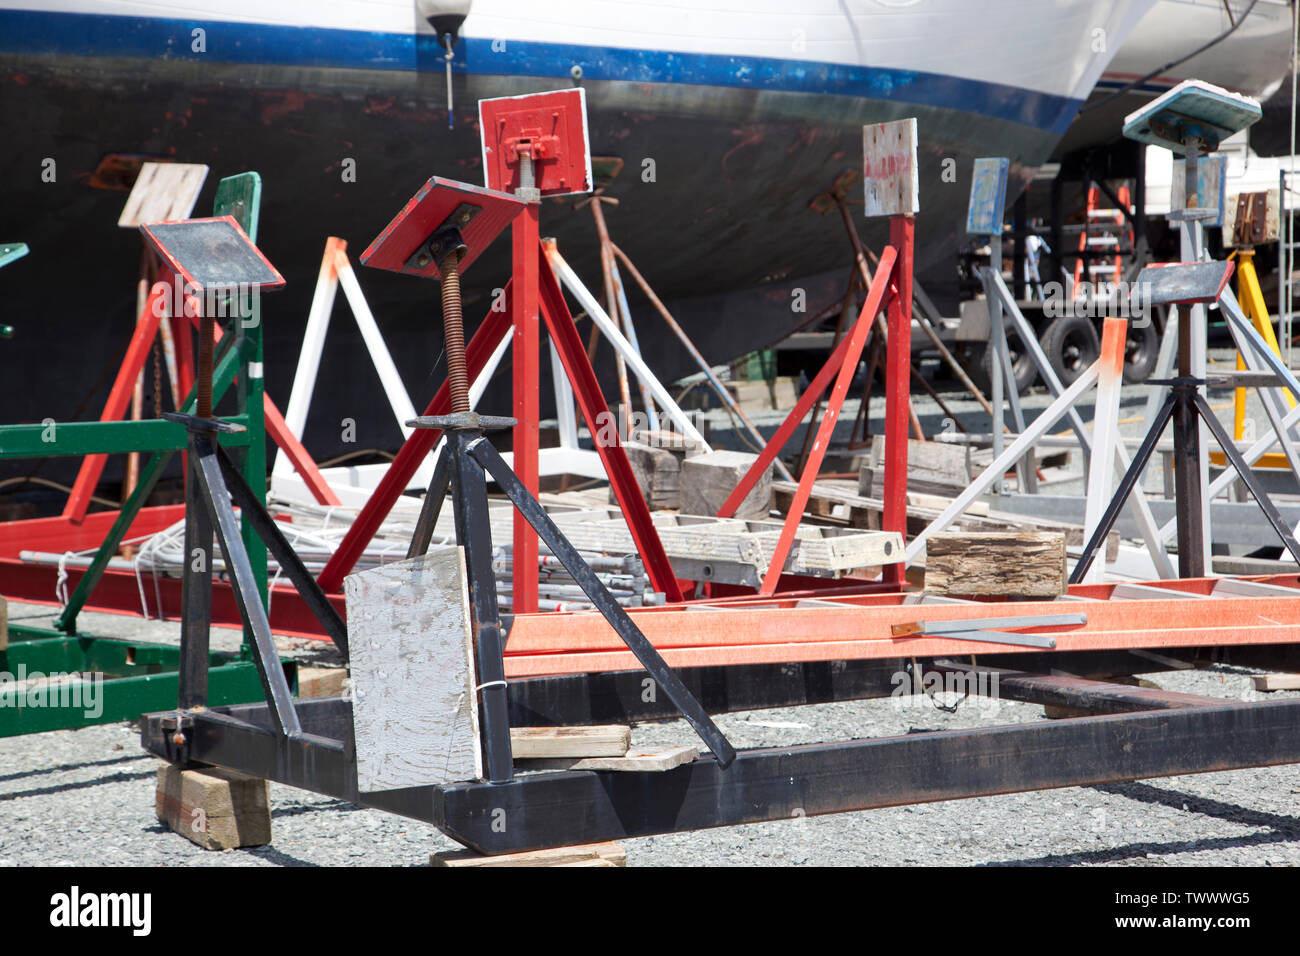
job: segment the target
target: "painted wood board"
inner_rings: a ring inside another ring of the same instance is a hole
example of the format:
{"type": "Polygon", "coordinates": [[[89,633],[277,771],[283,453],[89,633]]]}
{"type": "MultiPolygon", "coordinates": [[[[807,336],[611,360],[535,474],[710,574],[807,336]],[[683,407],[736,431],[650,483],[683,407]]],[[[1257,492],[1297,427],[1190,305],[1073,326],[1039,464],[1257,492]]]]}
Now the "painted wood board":
{"type": "Polygon", "coordinates": [[[432,549],[428,554],[350,575],[344,581],[351,659],[352,700],[359,791],[369,792],[448,783],[483,778],[471,623],[463,551],[458,547],[432,549]]]}
{"type": "Polygon", "coordinates": [[[1007,180],[1009,168],[1009,159],[1005,157],[988,157],[974,159],[971,189],[966,224],[967,234],[1000,236],[1002,232],[1003,213],[1005,205],[1007,180]]]}
{"type": "Polygon", "coordinates": [[[917,163],[917,122],[915,117],[886,123],[864,125],[863,130],[863,173],[865,196],[865,214],[868,218],[898,215],[915,215],[919,210],[919,177],[917,163]]]}
{"type": "Polygon", "coordinates": [[[197,201],[209,169],[208,165],[146,162],[142,166],[118,222],[118,227],[135,228],[145,223],[181,220],[189,218],[197,201]]]}

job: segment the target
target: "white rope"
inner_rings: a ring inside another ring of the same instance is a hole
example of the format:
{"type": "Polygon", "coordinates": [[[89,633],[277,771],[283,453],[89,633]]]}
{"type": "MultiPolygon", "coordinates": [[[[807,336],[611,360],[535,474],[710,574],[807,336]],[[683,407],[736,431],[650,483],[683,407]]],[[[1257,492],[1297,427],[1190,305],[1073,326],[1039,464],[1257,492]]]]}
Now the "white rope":
{"type": "Polygon", "coordinates": [[[140,551],[137,550],[132,561],[132,569],[137,585],[138,594],[140,598],[142,614],[145,620],[150,620],[141,572],[140,551]]]}
{"type": "Polygon", "coordinates": [[[55,586],[55,596],[61,608],[67,608],[69,601],[69,597],[67,589],[68,574],[66,564],[69,557],[76,556],[76,552],[66,550],[60,558],[55,586]]]}

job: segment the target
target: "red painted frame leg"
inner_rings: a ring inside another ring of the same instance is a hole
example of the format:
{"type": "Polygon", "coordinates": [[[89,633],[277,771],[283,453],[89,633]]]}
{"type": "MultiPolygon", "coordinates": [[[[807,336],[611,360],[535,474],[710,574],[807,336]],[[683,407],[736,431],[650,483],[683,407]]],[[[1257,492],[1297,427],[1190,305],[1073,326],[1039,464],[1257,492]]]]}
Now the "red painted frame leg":
{"type": "Polygon", "coordinates": [[[305,448],[289,428],[279,409],[267,394],[262,397],[267,430],[277,445],[288,457],[295,470],[303,480],[319,504],[326,506],[336,506],[342,504],[305,448]]]}
{"type": "MultiPolygon", "coordinates": [[[[731,517],[762,475],[776,458],[788,440],[801,425],[804,417],[814,406],[844,363],[849,346],[849,337],[844,337],[833,351],[819,372],[813,379],[780,427],[768,441],[759,455],[717,513],[717,517],[731,517]]],[[[894,295],[892,284],[887,291],[887,295],[894,295]]]]}
{"type": "MultiPolygon", "coordinates": [[[[403,493],[422,462],[430,454],[441,434],[438,430],[416,429],[403,445],[335,552],[318,577],[319,586],[329,594],[340,590],[343,579],[353,568],[397,500],[403,493]]],[[[468,343],[466,351],[467,370],[471,380],[481,372],[490,357],[510,330],[512,283],[507,283],[502,298],[503,310],[491,309],[468,343]]],[[[427,415],[444,415],[450,412],[449,388],[445,380],[422,414],[427,415]]]]}
{"type": "MultiPolygon", "coordinates": [[[[865,303],[847,338],[847,346],[836,375],[835,384],[811,448],[769,567],[764,577],[759,593],[765,597],[774,594],[805,508],[831,439],[833,431],[857,368],[875,316],[881,307],[889,287],[890,274],[897,258],[897,251],[888,245],[883,250],[865,303]]],[[[891,315],[897,306],[897,296],[890,308],[891,315]]]]}
{"type": "Polygon", "coordinates": [[[609,412],[592,367],[556,278],[545,255],[543,242],[539,263],[539,295],[542,315],[558,353],[624,516],[653,586],[664,593],[667,601],[676,603],[683,600],[682,592],[655,528],[649,510],[621,444],[615,419],[609,412]]]}
{"type": "MultiPolygon", "coordinates": [[[[540,490],[538,457],[539,453],[540,381],[538,283],[539,257],[539,205],[530,202],[512,223],[513,274],[517,282],[512,311],[514,328],[512,350],[514,416],[517,423],[513,430],[513,471],[531,494],[536,498],[540,490]]],[[[530,613],[538,610],[538,536],[521,512],[516,510],[513,519],[513,613],[530,613]]]]}
{"type": "MultiPolygon", "coordinates": [[[[169,286],[163,282],[153,284],[144,307],[144,315],[139,319],[99,421],[104,422],[121,420],[127,408],[137,379],[151,350],[165,307],[169,286]]],[[[62,513],[64,519],[77,523],[84,520],[94,491],[103,472],[108,456],[103,453],[84,457],[69,498],[62,513]]]]}
{"type": "MultiPolygon", "coordinates": [[[[899,255],[894,273],[897,293],[888,311],[886,370],[886,401],[883,530],[898,532],[906,541],[909,413],[911,409],[910,382],[914,220],[913,216],[893,216],[890,220],[890,242],[899,255]]],[[[901,587],[905,580],[905,564],[897,563],[883,566],[882,575],[884,581],[901,587]]]]}

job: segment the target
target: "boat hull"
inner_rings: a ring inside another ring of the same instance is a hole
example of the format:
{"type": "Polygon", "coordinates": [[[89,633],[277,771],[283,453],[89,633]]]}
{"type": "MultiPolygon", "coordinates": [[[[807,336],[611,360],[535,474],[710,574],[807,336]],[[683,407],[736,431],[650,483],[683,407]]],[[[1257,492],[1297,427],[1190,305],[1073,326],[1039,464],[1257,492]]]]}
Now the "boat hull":
{"type": "MultiPolygon", "coordinates": [[[[38,369],[53,382],[4,375],[0,396],[8,421],[83,418],[99,409],[132,324],[139,242],[115,225],[126,193],[90,186],[105,155],[115,153],[206,163],[213,170],[194,214],[208,215],[217,178],[247,169],[259,170],[265,182],[259,244],[288,280],[287,288],[265,302],[268,392],[282,405],[287,398],[325,238],[341,235],[355,257],[430,174],[482,182],[478,128],[471,108],[457,110],[455,128],[448,130],[442,75],[431,70],[412,73],[157,61],[8,56],[0,60],[0,126],[11,138],[0,164],[6,233],[29,243],[34,253],[0,277],[18,335],[5,347],[7,369],[38,369]],[[40,179],[47,157],[57,161],[55,182],[40,179]]],[[[777,339],[812,312],[838,297],[852,262],[842,224],[807,207],[839,174],[860,164],[862,124],[916,115],[921,133],[918,271],[936,294],[944,294],[964,214],[973,157],[1010,153],[1014,194],[1056,144],[1057,132],[959,109],[891,100],[704,86],[590,80],[586,85],[593,153],[625,162],[607,193],[620,201],[607,215],[612,235],[683,322],[709,361],[723,361],[777,339]]],[[[371,408],[380,392],[355,327],[339,308],[330,335],[305,443],[319,459],[365,447],[392,448],[401,435],[386,408],[371,408]],[[342,442],[342,418],[358,421],[357,445],[342,442]]],[[[436,287],[411,278],[361,268],[359,278],[418,407],[441,379],[429,366],[442,354],[436,287]]],[[[599,265],[590,213],[570,199],[554,199],[543,206],[542,226],[592,288],[599,288],[599,265]]],[[[691,371],[690,358],[633,291],[642,349],[666,381],[691,371]]],[[[470,108],[479,98],[569,86],[553,79],[460,73],[455,79],[456,102],[470,108]]],[[[481,313],[509,275],[509,242],[503,238],[465,276],[467,313],[481,313]]],[[[854,212],[867,243],[879,247],[885,229],[854,212]]]]}

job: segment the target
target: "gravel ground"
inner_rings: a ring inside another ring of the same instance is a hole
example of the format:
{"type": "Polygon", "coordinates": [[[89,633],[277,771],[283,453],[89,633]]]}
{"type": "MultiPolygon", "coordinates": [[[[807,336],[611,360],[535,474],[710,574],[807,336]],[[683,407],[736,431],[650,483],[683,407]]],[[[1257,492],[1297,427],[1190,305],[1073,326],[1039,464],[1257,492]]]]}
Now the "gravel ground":
{"type": "MultiPolygon", "coordinates": [[[[1233,866],[1300,865],[1300,765],[973,799],[776,822],[624,841],[632,866],[751,865],[1022,865],[1233,866]]],[[[456,847],[430,826],[272,783],[274,842],[265,848],[222,852],[204,851],[159,824],[152,810],[157,761],[141,752],[137,729],[121,724],[0,739],[0,865],[216,865],[243,866],[337,865],[427,865],[429,853],[456,847]]],[[[948,714],[927,700],[904,698],[819,705],[721,716],[718,724],[738,747],[779,746],[1043,720],[1041,706],[970,699],[948,714]]],[[[1162,688],[1238,700],[1277,699],[1298,693],[1257,694],[1246,672],[1216,665],[1208,670],[1155,675],[1162,688]]],[[[177,641],[178,626],[119,615],[85,613],[81,625],[93,634],[177,641]]],[[[637,726],[636,744],[693,743],[696,739],[683,721],[637,726]]],[[[335,663],[332,649],[318,641],[280,640],[280,652],[318,663],[335,663]]],[[[988,420],[973,402],[950,388],[944,398],[972,431],[988,431],[988,420]]],[[[54,618],[50,607],[14,603],[10,618],[43,626],[54,618]]],[[[916,408],[927,432],[940,428],[943,414],[928,398],[919,395],[916,408]]],[[[725,414],[709,413],[718,447],[742,447],[724,433],[725,414]]],[[[1121,417],[1138,417],[1146,396],[1127,388],[1121,417]]],[[[216,630],[213,648],[232,649],[239,644],[237,631],[216,630]]],[[[784,415],[774,411],[753,416],[765,434],[773,432],[784,415]]],[[[856,401],[847,404],[835,437],[843,442],[856,412],[856,401]]],[[[1024,400],[1031,417],[1051,400],[1041,388],[1024,400]]],[[[873,432],[879,433],[884,400],[872,401],[873,432]]],[[[1224,395],[1211,402],[1230,421],[1230,400],[1224,395]]],[[[1121,426],[1126,434],[1141,435],[1144,424],[1133,420],[1121,426]]],[[[1210,358],[1227,365],[1231,353],[1212,349],[1210,358]]],[[[1250,413],[1262,422],[1257,403],[1250,413]]]]}
{"type": "MultiPolygon", "coordinates": [[[[632,866],[765,865],[1300,865],[1300,766],[1286,766],[910,806],[629,840],[624,843],[632,866]]],[[[137,729],[117,724],[0,740],[0,865],[252,865],[427,865],[429,853],[456,847],[430,826],[272,783],[273,841],[267,848],[221,852],[205,851],[160,825],[152,810],[157,761],[141,752],[137,729]]],[[[1041,706],[971,698],[950,714],[919,698],[892,698],[723,715],[718,724],[738,747],[768,747],[1044,720],[1041,706]]],[[[1300,693],[1257,694],[1245,671],[1218,667],[1157,675],[1164,689],[1241,700],[1276,699],[1300,693]]],[[[105,614],[86,614],[84,628],[175,641],[176,626],[105,614]]],[[[684,721],[638,725],[633,738],[637,745],[695,742],[684,721]]],[[[331,655],[316,642],[282,641],[283,653],[328,661],[331,655]]],[[[13,617],[37,623],[52,618],[51,608],[14,604],[13,617]]],[[[236,632],[224,632],[216,643],[238,643],[236,632]]]]}

